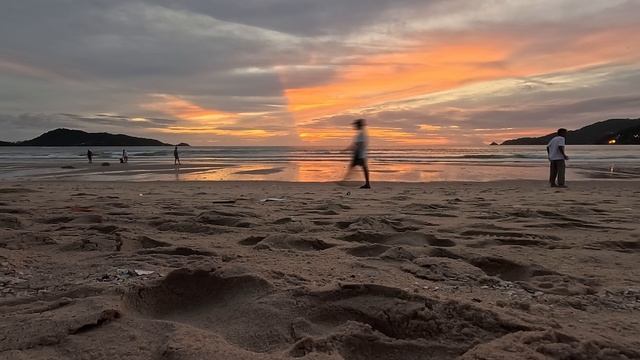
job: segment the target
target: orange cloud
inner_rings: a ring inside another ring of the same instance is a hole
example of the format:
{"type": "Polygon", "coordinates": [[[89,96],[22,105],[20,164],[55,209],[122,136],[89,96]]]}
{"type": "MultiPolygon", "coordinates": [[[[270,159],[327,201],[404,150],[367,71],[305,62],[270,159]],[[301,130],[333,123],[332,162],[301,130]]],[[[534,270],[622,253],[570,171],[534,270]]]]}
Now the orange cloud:
{"type": "Polygon", "coordinates": [[[225,112],[220,110],[202,107],[182,98],[173,95],[161,94],[153,94],[154,101],[140,106],[148,110],[158,111],[185,121],[185,125],[179,126],[173,126],[161,129],[160,131],[169,133],[182,134],[202,134],[237,137],[245,139],[255,139],[272,137],[277,136],[285,136],[289,133],[285,131],[271,131],[258,129],[224,128],[234,126],[240,118],[239,114],[225,112]]]}
{"type": "Polygon", "coordinates": [[[161,94],[153,94],[152,97],[156,100],[150,103],[143,104],[142,107],[149,110],[159,111],[166,114],[171,115],[179,119],[200,123],[204,126],[207,125],[214,129],[216,126],[234,124],[238,115],[213,109],[204,108],[182,98],[173,95],[161,94]]]}
{"type": "MultiPolygon", "coordinates": [[[[369,127],[368,132],[369,136],[379,139],[376,143],[379,145],[435,145],[446,145],[452,143],[449,139],[443,136],[430,134],[426,137],[425,134],[418,134],[404,131],[396,128],[382,127],[369,127]]],[[[337,129],[307,128],[301,128],[299,135],[303,141],[311,143],[332,143],[353,137],[355,133],[351,130],[337,129]]]]}
{"type": "MultiPolygon", "coordinates": [[[[347,137],[342,134],[330,134],[315,131],[313,123],[323,118],[339,114],[354,113],[364,110],[374,114],[376,107],[390,102],[422,96],[439,91],[450,90],[470,83],[532,76],[583,68],[600,64],[640,60],[640,49],[637,44],[638,27],[626,27],[600,30],[578,36],[562,38],[563,28],[540,29],[541,35],[534,33],[527,35],[481,33],[477,34],[460,33],[423,46],[417,50],[371,56],[360,64],[344,66],[331,82],[313,87],[287,89],[285,93],[289,111],[293,114],[302,138],[307,141],[320,141],[347,137]],[[553,38],[554,32],[559,34],[559,39],[553,38]]],[[[372,136],[394,136],[399,141],[409,141],[408,133],[396,132],[372,132],[372,136]]],[[[525,131],[496,134],[496,137],[525,135],[525,131]]],[[[415,141],[428,142],[427,138],[415,141]]],[[[420,138],[418,133],[409,135],[420,138]]]]}
{"type": "Polygon", "coordinates": [[[387,54],[372,57],[365,63],[346,67],[334,82],[316,87],[291,89],[285,91],[290,111],[300,120],[329,115],[352,109],[441,90],[461,85],[472,74],[473,78],[491,78],[500,75],[500,71],[482,64],[500,61],[507,56],[506,46],[499,41],[494,41],[489,43],[479,44],[473,43],[441,46],[437,48],[408,53],[387,54]]]}

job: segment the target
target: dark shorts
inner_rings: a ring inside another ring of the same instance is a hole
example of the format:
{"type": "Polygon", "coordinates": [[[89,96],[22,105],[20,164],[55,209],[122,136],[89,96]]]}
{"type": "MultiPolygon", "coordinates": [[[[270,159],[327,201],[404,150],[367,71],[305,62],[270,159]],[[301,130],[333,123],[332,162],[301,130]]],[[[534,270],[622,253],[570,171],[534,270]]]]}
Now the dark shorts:
{"type": "Polygon", "coordinates": [[[359,166],[363,166],[363,168],[366,164],[366,159],[361,158],[354,154],[353,159],[352,157],[351,167],[359,166]]]}

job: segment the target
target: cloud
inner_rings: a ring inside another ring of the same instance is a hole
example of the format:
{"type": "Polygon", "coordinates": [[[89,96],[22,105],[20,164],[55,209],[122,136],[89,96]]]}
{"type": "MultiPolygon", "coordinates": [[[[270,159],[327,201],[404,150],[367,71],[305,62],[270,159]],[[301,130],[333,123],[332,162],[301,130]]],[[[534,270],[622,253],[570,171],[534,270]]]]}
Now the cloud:
{"type": "Polygon", "coordinates": [[[577,125],[623,114],[637,115],[640,107],[636,101],[640,62],[640,50],[636,44],[640,3],[633,0],[586,2],[579,0],[499,0],[483,1],[461,0],[255,0],[63,1],[10,1],[0,14],[0,114],[7,138],[19,138],[58,126],[119,131],[206,144],[335,144],[349,140],[352,116],[366,116],[372,124],[372,133],[386,143],[480,143],[490,136],[501,137],[547,130],[555,126],[553,114],[563,114],[563,121],[577,125]]]}

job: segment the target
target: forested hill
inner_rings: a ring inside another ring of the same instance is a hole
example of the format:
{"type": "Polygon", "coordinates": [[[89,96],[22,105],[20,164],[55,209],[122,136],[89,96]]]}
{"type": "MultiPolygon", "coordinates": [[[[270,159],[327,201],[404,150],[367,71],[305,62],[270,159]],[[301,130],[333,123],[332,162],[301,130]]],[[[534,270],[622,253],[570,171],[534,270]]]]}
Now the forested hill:
{"type": "Polygon", "coordinates": [[[43,134],[33,139],[16,142],[0,142],[0,146],[84,146],[88,147],[107,146],[169,146],[172,144],[167,144],[157,140],[130,136],[121,134],[99,133],[90,133],[79,130],[61,129],[56,129],[43,134]]]}
{"type": "MultiPolygon", "coordinates": [[[[596,145],[613,143],[622,145],[627,144],[631,144],[640,145],[640,119],[611,119],[589,125],[577,130],[568,131],[566,143],[574,145],[596,145]]],[[[552,137],[556,136],[555,132],[547,135],[539,137],[527,137],[504,141],[501,145],[546,145],[552,137]]]]}

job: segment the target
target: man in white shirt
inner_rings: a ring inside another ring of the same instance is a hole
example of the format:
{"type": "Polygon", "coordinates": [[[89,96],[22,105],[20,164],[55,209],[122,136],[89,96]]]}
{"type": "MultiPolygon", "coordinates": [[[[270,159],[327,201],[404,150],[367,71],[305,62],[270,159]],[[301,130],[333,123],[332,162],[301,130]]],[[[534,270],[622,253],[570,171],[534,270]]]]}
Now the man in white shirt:
{"type": "Polygon", "coordinates": [[[360,188],[365,189],[370,189],[369,172],[367,162],[367,145],[368,141],[367,136],[365,129],[365,119],[359,119],[353,122],[354,127],[358,132],[354,142],[349,149],[353,151],[353,156],[347,176],[355,166],[361,166],[363,169],[366,183],[360,188]]]}
{"type": "Polygon", "coordinates": [[[557,136],[551,139],[547,147],[548,158],[550,162],[550,187],[565,187],[565,161],[570,158],[565,153],[565,141],[567,133],[566,129],[562,128],[557,131],[557,136]],[[557,185],[556,182],[556,177],[557,179],[557,185]]]}

